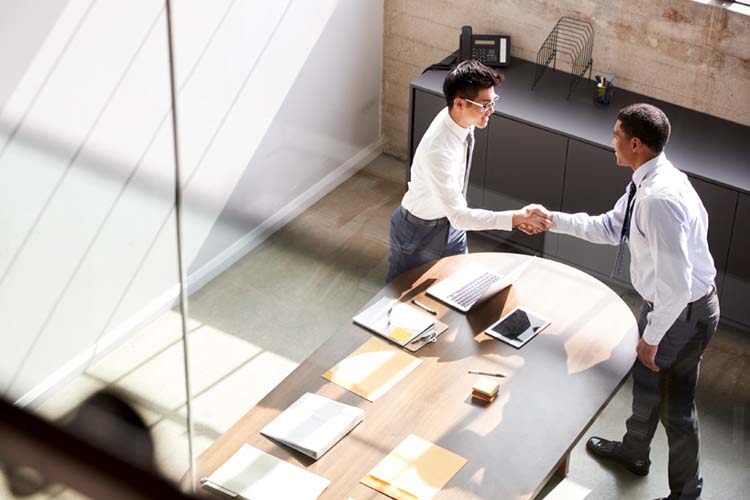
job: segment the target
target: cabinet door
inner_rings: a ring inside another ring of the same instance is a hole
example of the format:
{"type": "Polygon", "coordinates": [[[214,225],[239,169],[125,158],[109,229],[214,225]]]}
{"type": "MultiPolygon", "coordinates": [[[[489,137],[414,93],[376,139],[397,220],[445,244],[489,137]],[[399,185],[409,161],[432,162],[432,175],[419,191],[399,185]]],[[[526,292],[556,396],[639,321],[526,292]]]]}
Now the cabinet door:
{"type": "Polygon", "coordinates": [[[445,98],[417,89],[413,89],[412,114],[411,131],[410,144],[411,148],[409,160],[407,167],[407,182],[410,178],[410,166],[417,148],[424,134],[436,116],[446,105],[445,98]]]}
{"type": "Polygon", "coordinates": [[[737,203],[738,192],[696,178],[690,177],[690,181],[701,199],[707,211],[709,219],[708,242],[717,272],[716,281],[717,291],[721,297],[723,287],[727,260],[732,232],[732,223],[737,203]]]}
{"type": "MultiPolygon", "coordinates": [[[[610,150],[594,146],[574,140],[570,140],[568,149],[565,182],[561,211],[570,213],[585,212],[592,215],[604,213],[612,209],[619,198],[625,193],[632,174],[632,169],[617,166],[614,153],[610,150]]],[[[611,274],[616,258],[617,246],[590,243],[580,239],[565,235],[559,235],[557,256],[575,265],[607,276],[611,274]]],[[[613,276],[619,281],[630,284],[629,269],[629,254],[626,248],[620,272],[613,276]]]]}
{"type": "MultiPolygon", "coordinates": [[[[435,117],[446,105],[444,97],[428,93],[414,88],[413,116],[410,159],[406,174],[407,183],[410,178],[410,166],[419,143],[435,117]]],[[[487,130],[476,129],[474,150],[467,194],[467,201],[470,207],[481,207],[483,202],[483,191],[487,142],[487,130]]]]}
{"type": "Polygon", "coordinates": [[[737,205],[737,210],[735,215],[728,260],[726,266],[726,271],[720,304],[722,317],[732,320],[750,328],[750,195],[740,193],[737,205]]]}
{"type": "Polygon", "coordinates": [[[488,138],[488,129],[474,129],[475,142],[472,163],[467,190],[467,201],[469,206],[475,208],[483,208],[484,204],[483,200],[486,169],[486,165],[488,138]]]}
{"type": "MultiPolygon", "coordinates": [[[[559,210],[563,184],[567,138],[563,136],[493,114],[488,127],[488,141],[483,206],[487,209],[500,211],[520,208],[529,203],[539,203],[551,210],[559,210]]],[[[492,233],[496,236],[536,251],[554,254],[555,235],[548,233],[532,236],[527,235],[517,230],[511,232],[496,231],[492,233]]]]}

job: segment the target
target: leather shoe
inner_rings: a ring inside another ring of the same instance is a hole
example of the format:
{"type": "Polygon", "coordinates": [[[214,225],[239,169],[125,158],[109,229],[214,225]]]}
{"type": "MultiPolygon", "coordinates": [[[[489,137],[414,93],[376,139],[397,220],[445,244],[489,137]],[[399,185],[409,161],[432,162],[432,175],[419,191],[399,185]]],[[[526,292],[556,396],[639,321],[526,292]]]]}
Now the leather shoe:
{"type": "Polygon", "coordinates": [[[624,453],[621,442],[613,441],[598,437],[591,437],[586,444],[586,448],[596,456],[612,460],[625,466],[628,470],[637,475],[644,476],[648,474],[651,462],[648,458],[644,459],[640,459],[632,457],[624,453]]]}

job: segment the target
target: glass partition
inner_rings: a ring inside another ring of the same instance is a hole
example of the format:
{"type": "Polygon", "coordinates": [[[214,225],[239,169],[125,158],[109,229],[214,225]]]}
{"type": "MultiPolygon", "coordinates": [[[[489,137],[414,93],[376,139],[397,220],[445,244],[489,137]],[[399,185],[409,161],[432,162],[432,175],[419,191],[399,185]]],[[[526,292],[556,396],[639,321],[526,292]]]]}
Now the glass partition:
{"type": "MultiPolygon", "coordinates": [[[[0,219],[4,231],[0,252],[0,342],[0,388],[3,400],[56,426],[189,490],[191,458],[206,449],[364,305],[384,282],[388,218],[398,200],[392,194],[402,167],[397,161],[383,160],[358,171],[379,155],[380,59],[382,35],[382,3],[259,1],[175,2],[169,25],[167,3],[150,0],[123,3],[86,0],[4,1],[0,25],[0,219]],[[181,315],[179,255],[182,259],[191,294],[189,318],[181,315]],[[183,332],[188,340],[194,438],[190,440],[183,332]],[[131,426],[125,441],[101,435],[113,416],[131,426]],[[181,200],[178,208],[175,190],[179,178],[181,200]],[[178,213],[182,223],[178,246],[178,213]],[[351,50],[333,58],[346,45],[351,50]]],[[[5,459],[0,498],[70,499],[85,498],[70,485],[49,480],[37,469],[5,459]]]]}
{"type": "MultiPolygon", "coordinates": [[[[175,181],[166,6],[164,2],[148,1],[120,3],[70,0],[49,2],[4,2],[0,23],[0,61],[4,69],[0,90],[0,213],[4,235],[0,249],[0,315],[3,319],[0,385],[3,399],[52,422],[69,432],[88,438],[117,456],[155,470],[176,482],[190,466],[183,408],[186,400],[180,312],[177,303],[179,288],[175,210],[175,181]],[[128,422],[127,438],[101,430],[121,420],[128,422]]],[[[78,498],[66,485],[48,485],[35,498],[78,498]]]]}

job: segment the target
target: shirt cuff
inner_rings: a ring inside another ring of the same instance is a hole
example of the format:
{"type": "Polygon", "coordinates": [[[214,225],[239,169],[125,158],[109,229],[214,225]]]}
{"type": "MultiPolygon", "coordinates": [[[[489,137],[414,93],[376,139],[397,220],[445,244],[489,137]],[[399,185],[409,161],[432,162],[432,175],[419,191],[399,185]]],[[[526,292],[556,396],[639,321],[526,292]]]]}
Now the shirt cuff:
{"type": "Polygon", "coordinates": [[[550,230],[551,232],[568,233],[570,232],[571,223],[570,222],[570,214],[564,213],[562,212],[552,211],[552,218],[553,226],[550,230]]]}
{"type": "Polygon", "coordinates": [[[508,211],[504,212],[497,213],[495,228],[499,230],[512,231],[513,229],[513,211],[508,211]]]}
{"type": "Polygon", "coordinates": [[[662,331],[649,323],[644,330],[643,338],[646,343],[653,346],[658,345],[666,334],[666,331],[662,331]]]}

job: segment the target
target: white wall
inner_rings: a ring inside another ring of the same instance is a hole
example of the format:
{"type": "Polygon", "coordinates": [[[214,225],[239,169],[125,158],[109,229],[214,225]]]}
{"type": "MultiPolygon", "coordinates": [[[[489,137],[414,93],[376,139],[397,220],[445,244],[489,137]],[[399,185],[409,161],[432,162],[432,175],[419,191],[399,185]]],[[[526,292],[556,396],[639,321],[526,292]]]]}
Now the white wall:
{"type": "MultiPolygon", "coordinates": [[[[0,114],[0,226],[4,231],[0,254],[0,316],[4,327],[0,334],[0,390],[25,405],[83,368],[95,352],[101,352],[173,302],[177,292],[172,143],[164,4],[155,0],[97,2],[70,0],[0,114]]],[[[379,147],[378,117],[383,1],[292,0],[280,1],[181,0],[176,2],[175,27],[179,102],[181,162],[185,202],[184,259],[203,281],[211,278],[275,228],[353,172],[379,147]]]]}

